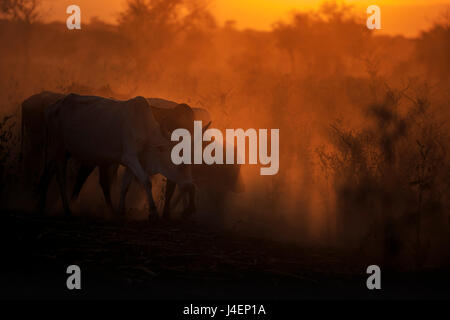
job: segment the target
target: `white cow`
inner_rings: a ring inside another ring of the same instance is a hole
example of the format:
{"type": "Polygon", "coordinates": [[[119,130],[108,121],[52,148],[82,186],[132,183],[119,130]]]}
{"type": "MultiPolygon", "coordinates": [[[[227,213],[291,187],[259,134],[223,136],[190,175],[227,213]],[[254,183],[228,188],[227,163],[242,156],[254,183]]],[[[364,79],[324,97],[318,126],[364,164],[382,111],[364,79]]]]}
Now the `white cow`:
{"type": "Polygon", "coordinates": [[[172,163],[170,157],[171,142],[164,137],[146,99],[142,97],[137,97],[127,101],[121,101],[92,96],[82,96],[74,94],[70,94],[45,110],[46,132],[46,156],[44,173],[41,178],[41,197],[39,206],[42,211],[45,207],[45,202],[48,186],[54,173],[56,173],[65,212],[70,215],[70,210],[65,189],[65,171],[68,158],[73,157],[82,164],[104,168],[120,164],[125,166],[126,170],[124,175],[120,200],[119,211],[124,213],[126,191],[134,175],[145,188],[149,204],[150,218],[157,218],[156,206],[152,196],[149,175],[160,173],[175,182],[184,189],[193,190],[190,166],[177,166],[172,163]]]}

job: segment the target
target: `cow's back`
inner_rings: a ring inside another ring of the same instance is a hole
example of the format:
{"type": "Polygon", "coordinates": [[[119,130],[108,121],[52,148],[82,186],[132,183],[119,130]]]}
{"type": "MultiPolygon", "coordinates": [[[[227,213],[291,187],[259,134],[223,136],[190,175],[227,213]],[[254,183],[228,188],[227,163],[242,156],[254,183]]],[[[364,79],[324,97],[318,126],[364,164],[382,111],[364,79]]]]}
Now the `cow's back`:
{"type": "Polygon", "coordinates": [[[147,98],[147,100],[150,106],[152,107],[164,109],[172,109],[174,108],[179,104],[176,102],[160,98],[147,98]]]}
{"type": "Polygon", "coordinates": [[[83,96],[71,94],[53,108],[48,114],[48,122],[55,132],[51,134],[60,134],[64,146],[70,154],[82,162],[100,165],[120,162],[123,154],[127,152],[139,152],[148,144],[162,143],[159,139],[159,129],[144,98],[137,98],[126,101],[122,101],[92,96],[83,96]]]}

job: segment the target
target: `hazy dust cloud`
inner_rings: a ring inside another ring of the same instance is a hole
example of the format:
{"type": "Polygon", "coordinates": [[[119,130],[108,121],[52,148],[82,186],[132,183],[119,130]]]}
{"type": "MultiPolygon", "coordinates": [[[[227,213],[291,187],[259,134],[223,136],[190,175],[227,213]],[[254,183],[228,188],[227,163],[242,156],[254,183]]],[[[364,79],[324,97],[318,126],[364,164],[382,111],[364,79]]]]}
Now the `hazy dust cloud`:
{"type": "MultiPolygon", "coordinates": [[[[65,93],[73,92],[125,99],[135,96],[158,97],[186,103],[209,110],[215,128],[280,128],[280,170],[276,176],[259,176],[259,166],[244,165],[242,170],[247,191],[238,194],[217,189],[200,190],[198,218],[251,234],[277,239],[356,249],[363,254],[370,252],[392,262],[412,258],[416,264],[435,263],[448,258],[448,232],[450,227],[449,190],[450,172],[449,151],[450,36],[449,21],[444,19],[415,39],[373,35],[348,7],[329,3],[314,12],[296,12],[289,21],[275,24],[271,31],[238,30],[232,20],[220,26],[201,1],[166,0],[162,1],[146,1],[130,0],[114,26],[98,20],[83,24],[81,31],[68,31],[64,23],[41,23],[38,15],[13,15],[3,11],[0,22],[0,78],[1,144],[0,163],[2,206],[9,208],[33,207],[32,187],[20,179],[20,104],[26,98],[43,90],[65,93]]],[[[107,212],[95,174],[85,187],[74,210],[76,214],[106,217],[107,212]]],[[[143,218],[138,209],[144,207],[143,192],[136,183],[130,199],[132,217],[143,218]]],[[[156,199],[160,199],[164,188],[163,178],[159,177],[154,191],[156,199]]],[[[54,212],[61,210],[55,199],[54,212]]],[[[114,195],[116,200],[119,186],[115,186],[114,195]]]]}

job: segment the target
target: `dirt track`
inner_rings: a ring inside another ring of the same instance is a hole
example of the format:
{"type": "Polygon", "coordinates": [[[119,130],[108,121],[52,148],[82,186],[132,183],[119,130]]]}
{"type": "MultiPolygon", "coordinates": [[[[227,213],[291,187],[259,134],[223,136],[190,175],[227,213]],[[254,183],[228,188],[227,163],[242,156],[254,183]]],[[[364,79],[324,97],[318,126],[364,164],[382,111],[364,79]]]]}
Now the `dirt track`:
{"type": "Polygon", "coordinates": [[[270,299],[297,298],[349,298],[444,297],[449,297],[449,270],[434,270],[412,274],[384,272],[382,278],[383,290],[375,292],[366,289],[366,265],[362,262],[354,263],[356,256],[318,248],[304,248],[297,245],[245,237],[234,233],[219,230],[209,231],[207,227],[193,222],[175,222],[152,225],[146,222],[130,222],[123,224],[92,220],[34,217],[13,213],[2,213],[1,231],[2,255],[1,277],[3,298],[175,298],[179,299],[208,298],[266,298],[270,299]],[[82,290],[77,292],[66,290],[66,267],[72,264],[80,265],[82,273],[82,290]]]}

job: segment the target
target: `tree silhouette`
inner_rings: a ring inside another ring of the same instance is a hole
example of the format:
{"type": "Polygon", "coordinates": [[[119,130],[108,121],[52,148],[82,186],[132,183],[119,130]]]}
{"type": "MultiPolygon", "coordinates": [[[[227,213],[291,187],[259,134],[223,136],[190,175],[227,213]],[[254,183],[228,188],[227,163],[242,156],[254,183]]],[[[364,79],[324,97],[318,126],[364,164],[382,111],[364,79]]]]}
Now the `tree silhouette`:
{"type": "Polygon", "coordinates": [[[37,20],[38,16],[37,8],[38,8],[38,0],[2,0],[0,3],[0,15],[8,19],[24,22],[29,24],[37,20]]]}

